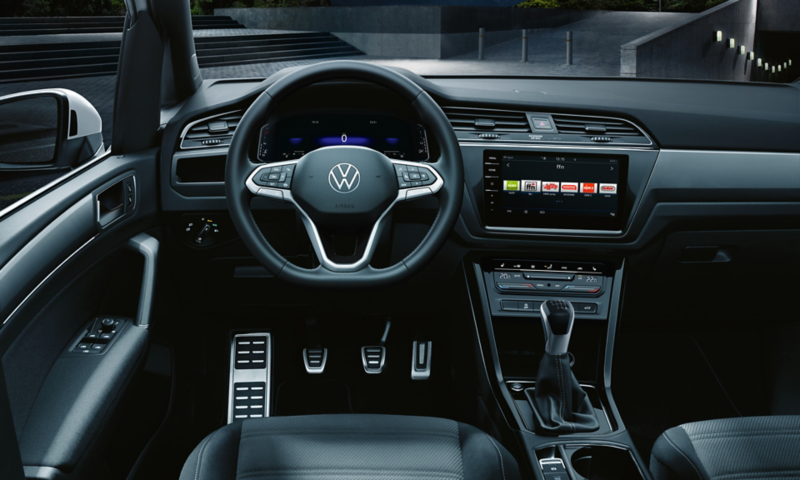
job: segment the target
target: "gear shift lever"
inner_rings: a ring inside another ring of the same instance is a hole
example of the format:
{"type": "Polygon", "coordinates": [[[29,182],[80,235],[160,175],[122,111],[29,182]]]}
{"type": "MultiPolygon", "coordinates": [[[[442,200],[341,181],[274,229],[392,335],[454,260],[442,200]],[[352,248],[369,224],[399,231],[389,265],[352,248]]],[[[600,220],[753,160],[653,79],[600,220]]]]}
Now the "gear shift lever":
{"type": "Polygon", "coordinates": [[[595,431],[600,427],[590,400],[570,369],[568,349],[575,318],[575,311],[570,302],[561,300],[546,300],[540,309],[545,337],[545,352],[539,365],[535,389],[526,389],[526,394],[534,409],[537,423],[537,433],[553,435],[595,431]]]}
{"type": "Polygon", "coordinates": [[[553,355],[557,355],[566,354],[568,349],[575,317],[575,312],[573,307],[570,302],[558,300],[548,300],[541,305],[540,309],[546,342],[545,349],[546,353],[553,355]]]}

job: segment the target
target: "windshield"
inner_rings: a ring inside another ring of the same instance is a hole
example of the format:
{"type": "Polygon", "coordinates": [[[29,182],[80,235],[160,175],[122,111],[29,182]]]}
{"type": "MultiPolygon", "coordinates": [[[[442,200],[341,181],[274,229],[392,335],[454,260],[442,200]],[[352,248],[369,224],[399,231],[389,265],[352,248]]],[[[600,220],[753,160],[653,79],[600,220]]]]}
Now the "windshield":
{"type": "Polygon", "coordinates": [[[193,0],[193,12],[229,18],[245,26],[236,35],[275,36],[271,63],[258,63],[256,57],[239,67],[229,66],[253,51],[243,42],[241,51],[204,61],[205,53],[221,46],[208,38],[219,33],[195,32],[198,52],[205,79],[233,76],[267,76],[282,67],[316,62],[326,58],[353,58],[407,69],[424,76],[522,76],[621,77],[735,81],[790,82],[798,77],[791,58],[798,56],[800,33],[800,2],[789,0],[530,0],[441,0],[434,2],[416,0],[193,0]]]}
{"type": "MultiPolygon", "coordinates": [[[[800,0],[526,0],[439,0],[431,3],[424,0],[189,0],[197,61],[202,79],[265,78],[283,69],[336,59],[353,59],[406,69],[428,77],[526,77],[676,79],[712,81],[790,83],[800,77],[800,0]]],[[[111,144],[116,76],[126,12],[123,0],[8,0],[0,4],[0,95],[44,88],[68,88],[84,96],[101,113],[105,145],[111,144]]]]}

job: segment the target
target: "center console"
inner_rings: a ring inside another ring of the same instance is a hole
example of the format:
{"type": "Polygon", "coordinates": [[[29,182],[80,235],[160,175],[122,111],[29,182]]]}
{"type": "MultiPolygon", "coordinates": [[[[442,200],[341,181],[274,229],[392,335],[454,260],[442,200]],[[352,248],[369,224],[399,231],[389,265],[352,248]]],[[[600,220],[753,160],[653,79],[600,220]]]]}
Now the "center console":
{"type": "Polygon", "coordinates": [[[621,258],[596,257],[582,260],[519,255],[481,257],[474,262],[488,339],[492,346],[491,362],[496,363],[497,387],[516,424],[516,429],[528,455],[536,478],[547,480],[573,480],[611,478],[642,480],[650,478],[644,461],[639,457],[615,405],[611,391],[611,364],[619,311],[624,262],[621,258]]]}

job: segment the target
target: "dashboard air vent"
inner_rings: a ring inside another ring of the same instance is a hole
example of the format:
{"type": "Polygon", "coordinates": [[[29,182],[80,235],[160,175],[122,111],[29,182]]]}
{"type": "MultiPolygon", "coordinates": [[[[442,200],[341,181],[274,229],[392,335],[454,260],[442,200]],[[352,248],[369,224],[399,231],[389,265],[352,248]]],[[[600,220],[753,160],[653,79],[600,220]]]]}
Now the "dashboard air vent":
{"type": "Polygon", "coordinates": [[[486,132],[527,133],[531,132],[529,123],[524,112],[503,110],[463,107],[443,107],[443,110],[448,118],[455,131],[486,132]]]}
{"type": "Polygon", "coordinates": [[[231,112],[216,116],[202,119],[188,125],[182,134],[181,149],[187,149],[208,148],[226,146],[230,146],[230,141],[243,115],[243,112],[231,112]]]}
{"type": "Polygon", "coordinates": [[[644,134],[634,125],[626,121],[602,117],[554,114],[552,116],[557,130],[559,134],[584,135],[618,137],[644,137],[644,134]]]}

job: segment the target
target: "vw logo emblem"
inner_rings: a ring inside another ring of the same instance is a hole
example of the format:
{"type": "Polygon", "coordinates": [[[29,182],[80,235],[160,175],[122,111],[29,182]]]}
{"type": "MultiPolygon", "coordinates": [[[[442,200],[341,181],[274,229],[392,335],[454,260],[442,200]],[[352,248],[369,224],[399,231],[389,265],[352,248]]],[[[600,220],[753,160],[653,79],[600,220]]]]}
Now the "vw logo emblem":
{"type": "Polygon", "coordinates": [[[360,183],[360,173],[356,167],[347,163],[341,163],[334,166],[330,171],[328,177],[329,183],[333,190],[339,193],[345,194],[350,193],[356,189],[357,189],[360,183]]]}

